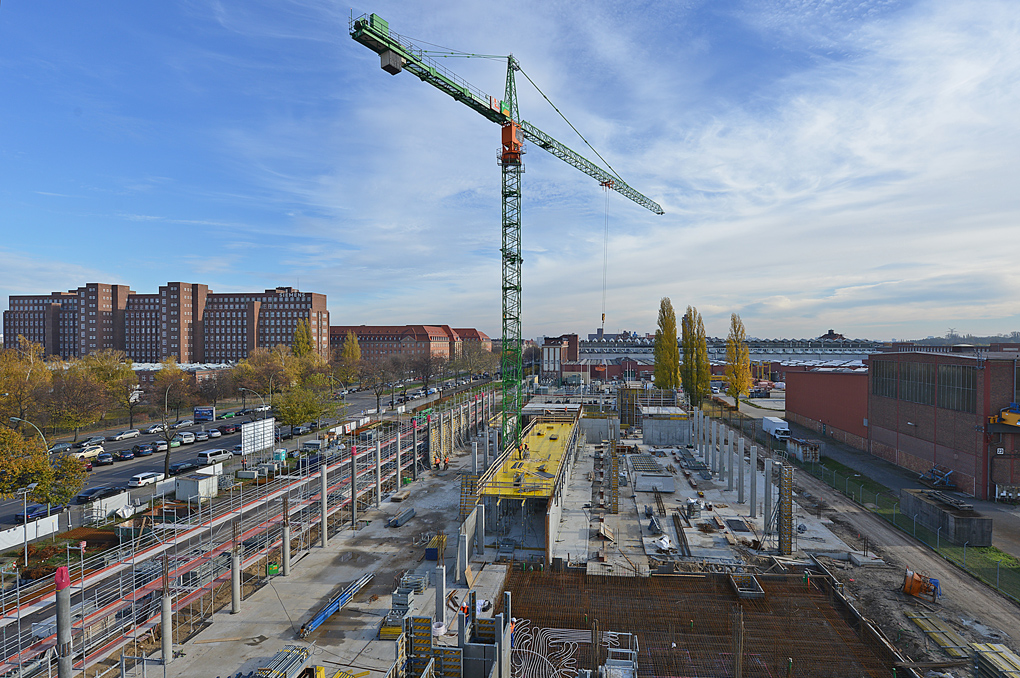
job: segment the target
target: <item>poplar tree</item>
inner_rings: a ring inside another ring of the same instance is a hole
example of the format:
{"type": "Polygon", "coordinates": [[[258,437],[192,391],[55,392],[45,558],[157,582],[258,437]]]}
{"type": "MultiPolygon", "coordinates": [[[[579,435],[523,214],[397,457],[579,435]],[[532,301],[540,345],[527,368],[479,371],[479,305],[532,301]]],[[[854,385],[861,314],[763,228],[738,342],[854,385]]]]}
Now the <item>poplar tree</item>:
{"type": "Polygon", "coordinates": [[[751,381],[749,351],[746,341],[746,332],[742,321],[738,315],[734,313],[731,316],[730,330],[727,339],[726,366],[727,394],[734,398],[736,408],[739,413],[739,400],[741,395],[747,395],[750,389],[751,381]]]}
{"type": "Polygon", "coordinates": [[[339,354],[336,358],[335,367],[335,375],[344,385],[349,385],[355,381],[358,377],[361,366],[361,349],[356,335],[353,331],[349,331],[340,350],[339,354]]]}
{"type": "Polygon", "coordinates": [[[675,312],[668,297],[663,297],[660,302],[658,318],[658,326],[655,337],[654,350],[655,363],[654,380],[656,388],[668,390],[674,390],[680,387],[680,361],[675,312]]]}
{"type": "Polygon", "coordinates": [[[693,405],[698,406],[709,393],[711,377],[707,349],[707,341],[702,317],[695,307],[689,305],[685,314],[682,319],[682,340],[684,356],[682,366],[682,379],[684,389],[693,405]]]}
{"type": "Polygon", "coordinates": [[[314,345],[309,324],[307,320],[300,320],[295,327],[291,350],[295,357],[302,358],[311,353],[314,349],[314,345]]]}

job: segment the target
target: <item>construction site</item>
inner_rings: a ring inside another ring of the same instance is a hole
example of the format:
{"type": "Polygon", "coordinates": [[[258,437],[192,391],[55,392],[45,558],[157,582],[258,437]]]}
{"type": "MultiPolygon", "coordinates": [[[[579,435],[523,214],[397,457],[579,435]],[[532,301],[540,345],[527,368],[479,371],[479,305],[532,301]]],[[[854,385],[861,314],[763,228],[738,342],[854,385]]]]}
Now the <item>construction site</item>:
{"type": "Polygon", "coordinates": [[[661,206],[519,117],[515,80],[521,65],[509,55],[504,98],[492,97],[469,85],[373,14],[350,19],[351,38],[378,54],[382,70],[394,76],[406,70],[501,127],[498,161],[502,171],[502,384],[475,387],[421,409],[339,426],[297,462],[263,455],[253,469],[226,468],[169,482],[166,491],[138,510],[139,522],[118,525],[117,541],[102,553],[59,568],[53,577],[2,589],[0,676],[180,676],[294,678],[571,678],[994,676],[1020,676],[1014,633],[1020,607],[872,515],[869,508],[798,472],[792,458],[809,463],[818,446],[766,450],[673,391],[659,391],[642,382],[607,386],[597,405],[576,394],[548,388],[533,398],[524,388],[521,328],[521,180],[525,139],[642,207],[661,215],[661,206]]]}

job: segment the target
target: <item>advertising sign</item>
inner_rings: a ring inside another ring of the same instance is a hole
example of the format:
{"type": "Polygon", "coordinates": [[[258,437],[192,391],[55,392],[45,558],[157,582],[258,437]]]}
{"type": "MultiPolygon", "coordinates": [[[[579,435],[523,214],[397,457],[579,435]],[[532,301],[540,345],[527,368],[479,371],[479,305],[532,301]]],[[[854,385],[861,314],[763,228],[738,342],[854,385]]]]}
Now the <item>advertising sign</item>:
{"type": "Polygon", "coordinates": [[[275,446],[275,418],[265,419],[243,424],[241,428],[241,443],[243,456],[271,449],[275,446]]]}
{"type": "Polygon", "coordinates": [[[207,406],[195,406],[193,413],[193,418],[194,422],[215,421],[215,407],[207,406]]]}

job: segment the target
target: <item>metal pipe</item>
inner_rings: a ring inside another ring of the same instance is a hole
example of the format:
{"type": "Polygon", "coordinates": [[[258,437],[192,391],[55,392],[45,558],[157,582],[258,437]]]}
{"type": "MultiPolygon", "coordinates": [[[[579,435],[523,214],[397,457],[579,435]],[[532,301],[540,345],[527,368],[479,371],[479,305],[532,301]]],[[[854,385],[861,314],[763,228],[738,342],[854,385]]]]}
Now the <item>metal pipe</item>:
{"type": "Polygon", "coordinates": [[[381,476],[381,442],[377,437],[375,449],[375,474],[376,496],[376,507],[380,509],[381,505],[382,481],[381,476]]]}
{"type": "Polygon", "coordinates": [[[328,536],[328,531],[327,527],[328,519],[328,495],[327,476],[328,470],[323,456],[320,456],[320,503],[321,507],[320,536],[320,545],[323,549],[327,546],[328,536]]]}

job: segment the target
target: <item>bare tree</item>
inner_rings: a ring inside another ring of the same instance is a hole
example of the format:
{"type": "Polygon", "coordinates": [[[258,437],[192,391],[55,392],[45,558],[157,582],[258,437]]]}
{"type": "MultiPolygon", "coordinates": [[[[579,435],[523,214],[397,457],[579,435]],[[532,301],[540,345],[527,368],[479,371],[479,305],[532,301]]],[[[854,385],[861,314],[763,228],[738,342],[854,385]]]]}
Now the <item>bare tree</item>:
{"type": "Polygon", "coordinates": [[[413,358],[410,364],[410,368],[414,377],[422,382],[423,389],[427,391],[429,386],[442,372],[445,368],[446,364],[446,360],[442,357],[429,353],[413,358]]]}

